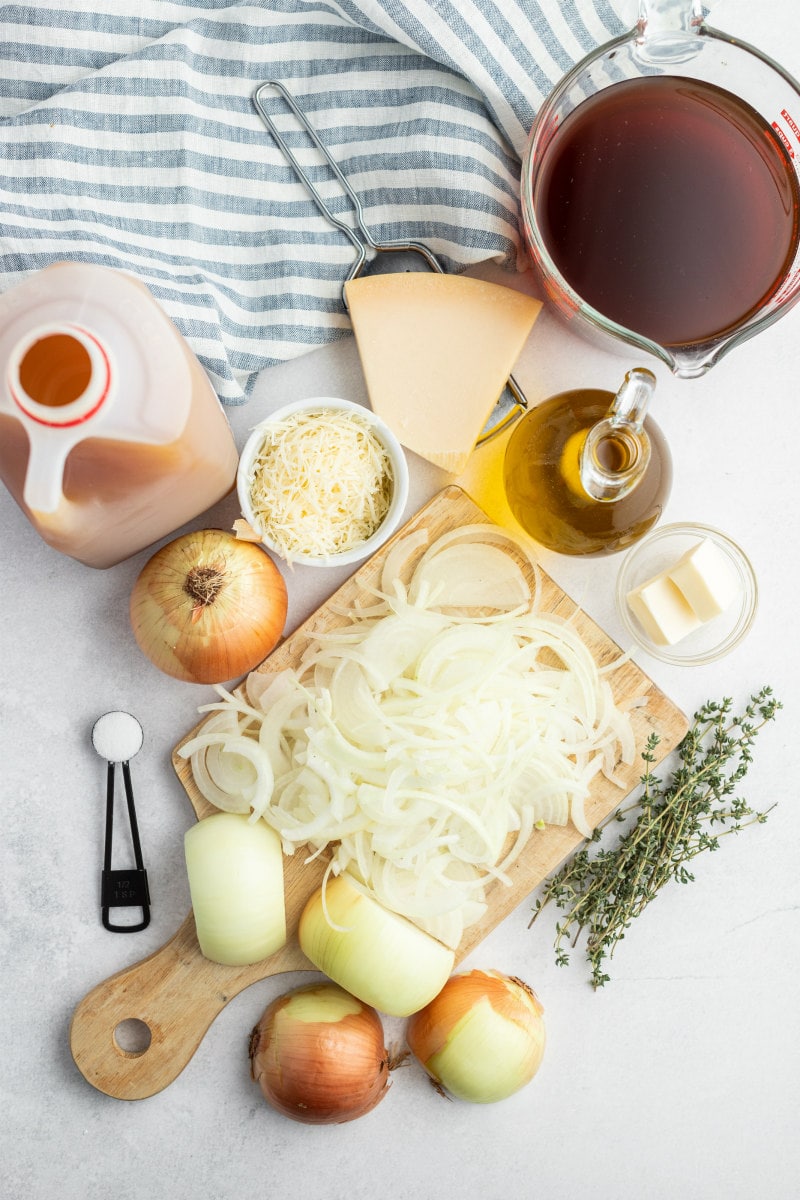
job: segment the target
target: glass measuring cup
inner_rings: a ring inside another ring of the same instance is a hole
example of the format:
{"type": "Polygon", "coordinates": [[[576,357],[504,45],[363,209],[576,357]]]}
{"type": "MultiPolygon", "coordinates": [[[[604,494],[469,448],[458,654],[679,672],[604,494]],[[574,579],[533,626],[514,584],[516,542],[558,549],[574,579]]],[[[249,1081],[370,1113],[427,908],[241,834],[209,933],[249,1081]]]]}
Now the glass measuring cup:
{"type": "Polygon", "coordinates": [[[637,26],[579,62],[548,97],[531,132],[522,163],[521,194],[525,239],[549,301],[574,330],[609,348],[622,342],[656,356],[681,378],[699,377],[732,349],[776,321],[800,299],[800,241],[797,236],[800,201],[800,84],[760,50],[705,25],[700,0],[640,0],[637,26]],[[567,141],[593,112],[593,140],[583,140],[584,159],[573,156],[560,210],[575,209],[558,236],[554,234],[552,190],[567,141]],[[642,132],[646,112],[654,122],[664,119],[664,98],[689,110],[688,123],[674,130],[696,153],[694,165],[669,158],[662,133],[642,132]],[[608,162],[609,213],[619,204],[618,239],[596,214],[602,207],[602,179],[581,164],[608,162]],[[586,263],[628,295],[626,303],[587,281],[586,263]],[[751,176],[764,179],[761,193],[749,199],[740,184],[751,176]],[[732,152],[756,156],[756,170],[748,174],[748,162],[738,162],[732,152]],[[712,137],[720,144],[707,147],[697,134],[712,137]]]}

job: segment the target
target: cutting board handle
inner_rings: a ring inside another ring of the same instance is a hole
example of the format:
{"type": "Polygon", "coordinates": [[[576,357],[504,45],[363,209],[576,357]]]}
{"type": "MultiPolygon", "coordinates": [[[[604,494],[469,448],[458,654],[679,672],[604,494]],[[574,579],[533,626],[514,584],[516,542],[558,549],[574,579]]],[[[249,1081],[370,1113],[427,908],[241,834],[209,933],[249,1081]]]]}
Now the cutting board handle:
{"type": "Polygon", "coordinates": [[[103,1093],[119,1099],[134,1100],[153,1096],[174,1081],[191,1059],[210,1025],[231,999],[256,981],[285,971],[313,970],[293,937],[280,951],[264,962],[241,968],[219,965],[204,958],[200,952],[191,910],[173,937],[155,953],[107,979],[88,993],[75,1009],[70,1028],[70,1046],[76,1065],[88,1082],[103,1093]],[[131,1030],[128,1022],[138,1022],[136,1049],[126,1048],[124,1033],[131,1030]]]}

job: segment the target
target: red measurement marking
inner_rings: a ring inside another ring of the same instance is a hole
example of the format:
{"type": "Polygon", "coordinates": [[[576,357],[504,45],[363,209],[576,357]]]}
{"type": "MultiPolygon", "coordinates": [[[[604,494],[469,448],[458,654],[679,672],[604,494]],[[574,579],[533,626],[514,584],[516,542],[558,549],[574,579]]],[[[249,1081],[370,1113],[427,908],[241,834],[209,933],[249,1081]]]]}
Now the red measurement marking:
{"type": "Polygon", "coordinates": [[[790,157],[794,159],[794,152],[789,142],[788,138],[780,126],[776,122],[772,122],[772,127],[779,139],[781,141],[790,157]]]}
{"type": "Polygon", "coordinates": [[[542,127],[541,138],[539,149],[540,154],[546,150],[559,128],[559,117],[558,113],[554,113],[547,118],[542,127]]]}
{"type": "Polygon", "coordinates": [[[788,112],[784,108],[781,112],[781,116],[786,122],[795,135],[800,141],[800,129],[797,124],[788,112]]]}

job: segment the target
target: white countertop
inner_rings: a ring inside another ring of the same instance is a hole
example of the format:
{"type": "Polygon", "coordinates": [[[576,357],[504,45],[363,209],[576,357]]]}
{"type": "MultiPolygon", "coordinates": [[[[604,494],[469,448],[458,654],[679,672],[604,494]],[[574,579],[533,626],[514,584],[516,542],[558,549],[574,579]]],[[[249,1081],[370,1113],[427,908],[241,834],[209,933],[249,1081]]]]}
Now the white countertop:
{"type": "MultiPolygon", "coordinates": [[[[134,1200],[287,1196],[308,1192],[328,1200],[425,1200],[436,1195],[493,1200],[516,1194],[566,1200],[788,1200],[800,1193],[800,1147],[796,1127],[800,937],[796,823],[800,678],[797,626],[797,451],[800,308],[695,382],[676,381],[660,365],[653,414],[672,444],[676,475],[665,521],[698,521],[717,526],[740,543],[756,565],[760,608],[749,638],[728,657],[708,667],[669,668],[642,656],[639,663],[688,715],[707,699],[731,695],[739,706],[764,683],[772,686],[785,708],[761,736],[743,792],[757,808],[778,802],[768,821],[695,861],[695,883],[669,886],[635,923],[611,964],[612,983],[594,993],[579,949],[566,969],[554,966],[554,911],[528,930],[531,903],[525,901],[466,961],[520,976],[533,986],[545,1008],[549,1046],[533,1084],[504,1103],[481,1108],[441,1099],[414,1065],[397,1072],[388,1096],[367,1118],[338,1127],[311,1128],[286,1120],[267,1107],[248,1075],[247,1035],[269,1001],[306,976],[280,976],[253,986],[227,1004],[182,1074],[160,1094],[134,1103],[109,1098],[89,1085],[72,1062],[67,1034],[73,1008],[96,983],[156,950],[170,938],[190,908],[181,840],[194,815],[169,758],[212,691],[173,681],[150,665],[134,643],[127,616],[129,591],[149,551],[104,572],[91,571],[43,545],[4,490],[0,494],[4,622],[0,703],[0,947],[5,1015],[0,1027],[4,1113],[0,1135],[0,1195],[9,1200],[134,1200]],[[134,712],[144,726],[145,744],[131,768],[152,899],[149,929],[123,938],[102,929],[98,904],[104,813],[105,768],[90,744],[94,719],[114,707],[134,712]]],[[[532,403],[563,389],[587,385],[615,390],[633,360],[588,348],[544,311],[515,372],[532,403]]],[[[240,447],[257,419],[283,402],[316,393],[367,399],[354,344],[350,339],[264,374],[249,405],[228,411],[240,447]]],[[[612,598],[619,558],[576,560],[546,555],[548,572],[616,639],[623,639],[612,598]]],[[[786,2],[788,29],[761,31],[740,5],[721,6],[718,24],[760,43],[800,74],[800,15],[786,2]]],[[[347,574],[298,568],[289,575],[289,632],[321,603],[347,574]]],[[[408,517],[449,481],[438,470],[413,457],[408,517]]],[[[191,526],[230,525],[239,512],[232,496],[191,526]]],[[[477,453],[476,467],[497,453],[492,444],[477,453]]],[[[402,1031],[401,1023],[386,1022],[390,1039],[402,1031]]]]}

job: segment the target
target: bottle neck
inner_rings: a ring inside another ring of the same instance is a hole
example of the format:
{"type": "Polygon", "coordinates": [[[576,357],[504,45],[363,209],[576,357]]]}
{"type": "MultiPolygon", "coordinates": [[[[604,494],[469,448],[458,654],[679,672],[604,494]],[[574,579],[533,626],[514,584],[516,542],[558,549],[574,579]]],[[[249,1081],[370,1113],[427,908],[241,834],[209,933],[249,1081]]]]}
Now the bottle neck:
{"type": "Polygon", "coordinates": [[[637,431],[627,427],[614,428],[610,421],[602,421],[589,430],[581,453],[580,472],[582,486],[591,498],[603,502],[611,502],[619,500],[633,491],[643,476],[649,464],[651,451],[649,438],[643,428],[637,431]]]}
{"type": "Polygon", "coordinates": [[[10,357],[8,371],[8,387],[15,404],[26,417],[40,425],[52,428],[67,428],[82,424],[98,413],[111,395],[113,379],[111,359],[107,350],[94,334],[76,324],[64,323],[42,326],[30,332],[16,346],[10,357]]]}
{"type": "Polygon", "coordinates": [[[650,439],[644,427],[645,415],[656,384],[655,376],[645,368],[635,368],[627,374],[605,417],[593,425],[588,431],[581,451],[579,468],[582,487],[592,499],[602,502],[613,502],[621,499],[635,489],[647,470],[651,455],[650,439]]]}

